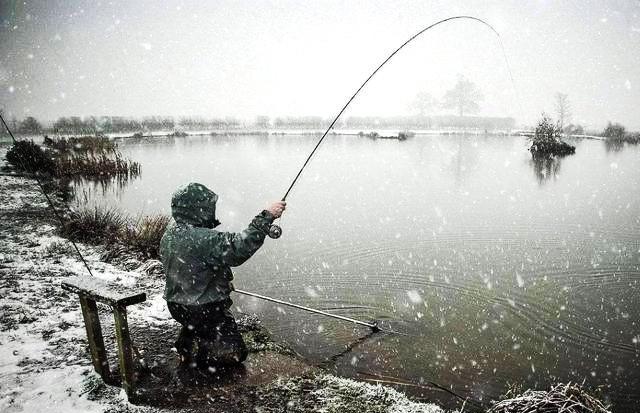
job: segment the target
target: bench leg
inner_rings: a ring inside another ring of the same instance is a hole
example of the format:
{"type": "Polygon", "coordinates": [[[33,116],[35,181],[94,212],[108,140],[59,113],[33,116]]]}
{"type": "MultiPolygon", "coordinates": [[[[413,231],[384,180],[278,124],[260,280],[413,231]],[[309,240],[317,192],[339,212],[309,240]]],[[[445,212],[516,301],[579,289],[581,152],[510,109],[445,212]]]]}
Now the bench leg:
{"type": "Polygon", "coordinates": [[[133,349],[128,327],[126,312],[126,307],[114,306],[115,329],[118,346],[118,354],[120,370],[122,378],[122,385],[127,395],[130,402],[134,402],[135,398],[135,368],[133,356],[133,349]]]}
{"type": "Polygon", "coordinates": [[[112,379],[106,354],[96,303],[96,301],[80,294],[80,303],[90,349],[92,361],[95,370],[102,378],[104,382],[111,383],[112,379]]]}

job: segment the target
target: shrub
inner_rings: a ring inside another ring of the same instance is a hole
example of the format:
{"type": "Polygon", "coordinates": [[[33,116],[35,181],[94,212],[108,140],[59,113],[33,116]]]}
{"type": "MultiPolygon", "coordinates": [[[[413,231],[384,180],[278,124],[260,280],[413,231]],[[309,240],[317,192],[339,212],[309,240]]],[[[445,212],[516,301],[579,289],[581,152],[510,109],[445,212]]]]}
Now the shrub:
{"type": "Polygon", "coordinates": [[[51,174],[55,173],[55,163],[48,153],[32,141],[18,141],[10,148],[6,155],[6,160],[16,169],[28,172],[41,172],[51,174]]]}
{"type": "Polygon", "coordinates": [[[562,156],[575,153],[575,147],[564,142],[560,139],[561,133],[561,129],[558,125],[553,123],[549,117],[543,114],[543,116],[536,127],[534,136],[531,138],[532,144],[530,150],[534,156],[539,155],[547,156],[558,155],[562,156]]]}
{"type": "Polygon", "coordinates": [[[625,137],[626,142],[634,144],[639,144],[640,142],[640,133],[636,133],[638,132],[634,133],[627,134],[626,139],[625,137]]]}
{"type": "Polygon", "coordinates": [[[167,136],[172,137],[187,137],[188,135],[186,132],[182,131],[175,131],[167,136]]]}
{"type": "Polygon", "coordinates": [[[626,132],[626,128],[622,125],[618,123],[614,123],[608,122],[607,127],[603,130],[602,136],[606,137],[607,144],[611,144],[614,142],[619,142],[623,146],[625,142],[632,144],[636,144],[640,143],[640,133],[630,133],[626,132]]]}
{"type": "Polygon", "coordinates": [[[618,140],[624,140],[626,134],[626,130],[624,126],[618,123],[614,123],[608,122],[607,126],[601,134],[609,139],[618,140]]]}

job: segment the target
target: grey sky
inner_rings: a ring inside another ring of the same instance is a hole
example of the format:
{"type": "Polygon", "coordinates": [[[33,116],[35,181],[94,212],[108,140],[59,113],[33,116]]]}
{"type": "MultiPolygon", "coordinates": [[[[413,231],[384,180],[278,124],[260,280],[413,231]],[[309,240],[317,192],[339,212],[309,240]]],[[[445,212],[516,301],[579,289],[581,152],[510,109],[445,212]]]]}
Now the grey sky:
{"type": "Polygon", "coordinates": [[[186,115],[251,117],[258,115],[316,115],[332,118],[365,77],[394,49],[415,32],[441,18],[459,14],[473,15],[489,21],[501,34],[516,83],[515,94],[496,38],[485,26],[469,21],[457,21],[435,29],[405,50],[372,81],[346,114],[392,115],[409,113],[408,106],[417,92],[425,90],[440,98],[461,73],[476,83],[485,94],[481,115],[515,116],[519,124],[533,122],[543,110],[552,113],[555,92],[568,93],[574,121],[598,129],[609,120],[621,122],[632,129],[640,129],[640,1],[460,1],[210,1],[144,1],[102,2],[69,0],[61,1],[21,2],[0,0],[0,107],[20,118],[29,113],[44,120],[69,115],[186,115]]]}

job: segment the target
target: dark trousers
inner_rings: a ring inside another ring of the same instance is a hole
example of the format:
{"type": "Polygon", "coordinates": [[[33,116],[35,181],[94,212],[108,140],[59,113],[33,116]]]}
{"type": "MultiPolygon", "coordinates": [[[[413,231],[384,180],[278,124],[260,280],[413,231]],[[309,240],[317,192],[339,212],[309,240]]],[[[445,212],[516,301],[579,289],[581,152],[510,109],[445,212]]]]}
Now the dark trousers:
{"type": "Polygon", "coordinates": [[[192,365],[203,368],[229,365],[243,362],[249,354],[234,318],[229,309],[232,303],[230,299],[221,302],[191,306],[168,302],[168,308],[173,318],[183,325],[176,343],[176,348],[185,361],[192,365]]]}

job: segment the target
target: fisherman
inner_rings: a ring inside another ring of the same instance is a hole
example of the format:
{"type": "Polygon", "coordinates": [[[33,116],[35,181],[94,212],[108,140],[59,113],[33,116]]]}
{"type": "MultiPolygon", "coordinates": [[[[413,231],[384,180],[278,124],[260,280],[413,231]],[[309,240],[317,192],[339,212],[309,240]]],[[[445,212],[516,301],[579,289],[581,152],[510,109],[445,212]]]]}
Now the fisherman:
{"type": "Polygon", "coordinates": [[[231,282],[233,278],[231,267],[239,266],[247,260],[262,246],[274,219],[279,218],[287,205],[282,201],[275,202],[256,216],[245,230],[240,233],[220,232],[213,229],[221,223],[216,219],[216,203],[218,196],[202,184],[192,183],[178,189],[173,195],[171,203],[173,221],[167,228],[160,242],[160,256],[164,266],[166,276],[165,299],[172,317],[183,325],[175,345],[183,364],[191,367],[208,368],[211,372],[220,367],[241,363],[246,359],[248,352],[230,309],[232,302],[229,295],[233,289],[231,282]]]}

